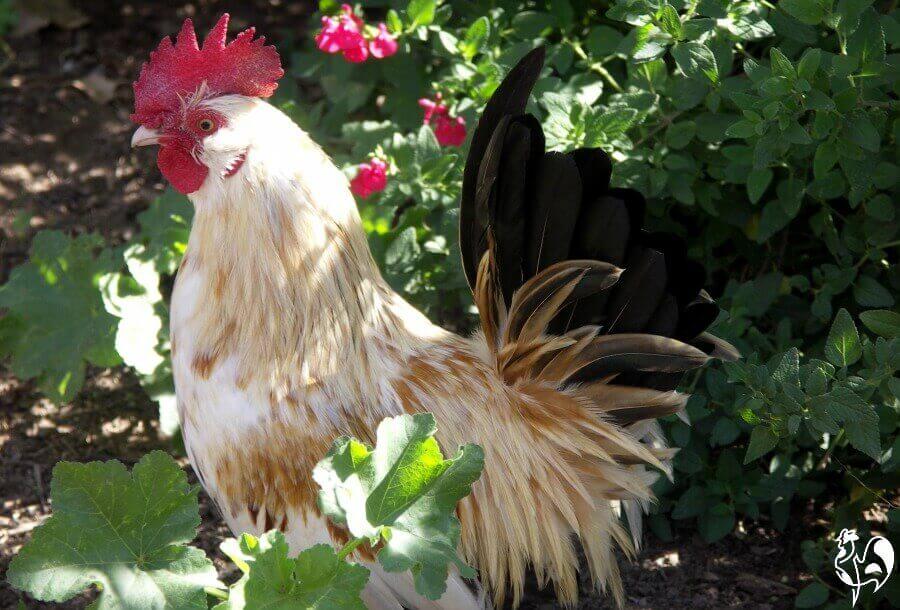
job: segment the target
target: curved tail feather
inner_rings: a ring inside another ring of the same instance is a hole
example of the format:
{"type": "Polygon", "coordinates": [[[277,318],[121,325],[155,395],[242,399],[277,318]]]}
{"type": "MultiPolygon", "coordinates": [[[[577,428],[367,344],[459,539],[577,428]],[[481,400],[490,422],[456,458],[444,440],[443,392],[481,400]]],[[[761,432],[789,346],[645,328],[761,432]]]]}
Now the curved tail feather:
{"type": "MultiPolygon", "coordinates": [[[[593,578],[622,602],[623,592],[612,552],[612,540],[628,555],[634,551],[640,531],[625,535],[612,509],[620,500],[633,529],[651,498],[652,466],[667,472],[673,451],[665,447],[655,418],[683,412],[688,396],[675,391],[684,372],[702,366],[712,358],[735,359],[740,355],[726,342],[705,332],[720,311],[703,288],[707,276],[702,266],[688,259],[685,244],[675,236],[643,230],[645,201],[638,191],[610,187],[612,161],[601,149],[580,149],[568,153],[547,152],[539,120],[523,111],[543,66],[543,49],[535,49],[514,67],[490,100],[475,131],[465,169],[461,205],[460,243],[464,266],[480,315],[482,332],[498,374],[520,397],[522,412],[563,458],[555,483],[535,495],[535,503],[555,503],[558,521],[541,526],[556,533],[561,529],[579,534],[593,578]]],[[[501,597],[496,588],[512,586],[518,599],[522,567],[530,562],[540,581],[553,580],[562,601],[573,602],[572,556],[560,550],[557,558],[530,543],[530,557],[503,558],[497,542],[478,542],[483,580],[501,597]]]]}

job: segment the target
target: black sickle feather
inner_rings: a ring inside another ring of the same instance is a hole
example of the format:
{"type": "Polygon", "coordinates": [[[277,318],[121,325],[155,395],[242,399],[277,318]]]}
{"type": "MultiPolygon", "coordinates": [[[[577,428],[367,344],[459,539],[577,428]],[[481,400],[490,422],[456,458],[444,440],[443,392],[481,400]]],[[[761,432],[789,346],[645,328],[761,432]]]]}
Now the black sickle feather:
{"type": "MultiPolygon", "coordinates": [[[[576,338],[577,345],[555,348],[537,359],[540,370],[551,378],[583,383],[605,383],[614,377],[616,385],[667,390],[677,387],[683,371],[703,364],[709,357],[734,358],[738,354],[729,344],[704,332],[718,314],[718,307],[702,289],[707,276],[702,266],[688,259],[684,241],[675,235],[646,232],[643,227],[646,203],[638,191],[610,186],[613,166],[609,156],[600,149],[579,149],[568,153],[544,152],[545,140],[538,120],[523,111],[543,66],[544,52],[538,48],[525,56],[508,74],[487,105],[475,131],[464,173],[460,218],[460,244],[466,276],[473,290],[479,262],[490,246],[501,295],[509,311],[504,341],[515,341],[518,336],[533,346],[541,332],[576,338]],[[624,268],[619,278],[617,267],[624,268]]],[[[677,408],[636,405],[617,415],[624,421],[635,421],[677,408]]]]}
{"type": "Polygon", "coordinates": [[[477,246],[485,228],[475,220],[475,194],[479,188],[478,181],[479,169],[486,150],[493,134],[500,121],[509,116],[523,113],[532,89],[543,67],[545,52],[541,46],[527,54],[510,72],[494,93],[484,110],[473,135],[464,171],[460,211],[460,247],[464,255],[464,270],[470,286],[474,288],[479,260],[477,246]]]}

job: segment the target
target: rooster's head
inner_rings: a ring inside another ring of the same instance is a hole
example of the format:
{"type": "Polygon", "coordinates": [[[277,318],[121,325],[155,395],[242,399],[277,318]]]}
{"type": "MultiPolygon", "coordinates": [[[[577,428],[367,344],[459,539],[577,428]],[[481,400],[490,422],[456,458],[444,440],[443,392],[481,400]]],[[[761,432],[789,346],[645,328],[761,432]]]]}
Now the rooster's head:
{"type": "Polygon", "coordinates": [[[266,46],[264,37],[254,38],[254,28],[243,31],[232,42],[225,44],[229,15],[224,14],[200,46],[191,20],[186,19],[174,43],[169,37],[164,38],[142,68],[138,80],[134,83],[135,107],[131,120],[140,125],[132,139],[132,146],[159,144],[158,166],[165,178],[180,192],[187,194],[200,190],[211,174],[218,180],[227,180],[240,172],[253,144],[254,132],[253,120],[248,118],[258,100],[272,95],[283,72],[278,54],[273,46],[266,46]]]}

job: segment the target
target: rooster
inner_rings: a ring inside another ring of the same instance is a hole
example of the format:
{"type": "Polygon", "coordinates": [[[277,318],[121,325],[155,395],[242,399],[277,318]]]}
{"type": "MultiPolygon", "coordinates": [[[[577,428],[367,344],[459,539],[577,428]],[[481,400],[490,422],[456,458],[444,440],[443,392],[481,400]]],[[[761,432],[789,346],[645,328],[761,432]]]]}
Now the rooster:
{"type": "Polygon", "coordinates": [[[320,515],[312,469],[338,435],[350,435],[371,442],[379,420],[404,413],[432,412],[438,423],[437,440],[447,449],[472,441],[485,448],[485,473],[457,509],[462,528],[460,552],[480,573],[474,588],[454,574],[439,602],[416,595],[410,575],[383,572],[365,548],[356,555],[373,572],[363,596],[368,608],[480,608],[492,601],[519,603],[530,570],[541,586],[552,583],[562,604],[577,601],[578,538],[593,580],[621,603],[624,595],[614,552],[636,553],[641,512],[652,499],[650,484],[672,459],[654,419],[683,411],[687,396],[674,390],[682,373],[716,357],[735,358],[732,346],[704,332],[719,310],[702,289],[706,275],[677,238],[642,231],[644,199],[635,191],[610,187],[611,160],[598,148],[546,153],[540,123],[523,109],[543,65],[543,50],[532,51],[513,68],[490,100],[473,135],[462,183],[460,237],[463,265],[479,311],[481,330],[466,338],[438,328],[387,285],[374,261],[347,180],[309,136],[268,101],[283,73],[277,51],[249,29],[226,43],[228,16],[223,15],[200,46],[189,18],[175,39],[164,38],[135,81],[134,146],[159,145],[157,164],[165,178],[192,201],[196,214],[171,301],[171,354],[184,442],[193,468],[234,532],[282,531],[295,551],[322,542],[341,544],[347,535],[320,515]]]}

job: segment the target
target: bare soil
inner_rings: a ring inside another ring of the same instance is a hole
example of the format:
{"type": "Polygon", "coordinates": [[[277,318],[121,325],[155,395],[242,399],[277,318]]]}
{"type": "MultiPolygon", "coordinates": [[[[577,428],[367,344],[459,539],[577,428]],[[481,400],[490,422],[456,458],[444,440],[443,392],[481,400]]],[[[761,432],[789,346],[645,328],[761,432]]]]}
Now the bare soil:
{"type": "MultiPolygon", "coordinates": [[[[136,228],[135,217],[163,187],[151,151],[130,149],[131,82],[148,53],[164,35],[176,32],[185,16],[193,16],[200,29],[209,26],[226,7],[232,14],[233,28],[255,25],[277,44],[303,36],[313,3],[282,0],[256,0],[239,3],[156,0],[144,2],[48,0],[27,6],[48,5],[49,22],[32,13],[24,14],[18,31],[4,37],[14,54],[0,57],[0,282],[5,281],[11,269],[24,261],[34,232],[52,227],[70,232],[100,231],[112,244],[127,240],[136,228]]],[[[11,558],[50,513],[49,486],[53,465],[60,460],[80,461],[118,459],[130,466],[152,448],[175,449],[159,436],[155,408],[129,373],[121,370],[92,370],[82,394],[70,404],[57,406],[42,398],[31,386],[0,368],[0,609],[16,607],[21,598],[27,608],[83,608],[95,594],[88,593],[66,604],[50,605],[23,598],[2,580],[11,558]]],[[[801,570],[798,532],[793,529],[784,534],[757,525],[715,544],[706,544],[690,531],[676,531],[675,541],[663,542],[645,533],[645,546],[636,562],[623,565],[628,608],[791,608],[793,595],[810,577],[801,570]]],[[[218,552],[218,543],[229,534],[202,496],[203,523],[196,542],[212,555],[224,580],[235,580],[234,568],[218,552]]],[[[551,593],[534,590],[524,599],[524,609],[557,608],[551,593]]],[[[586,580],[581,608],[612,608],[603,596],[592,592],[586,580]]],[[[792,524],[807,521],[799,514],[792,524]]]]}

